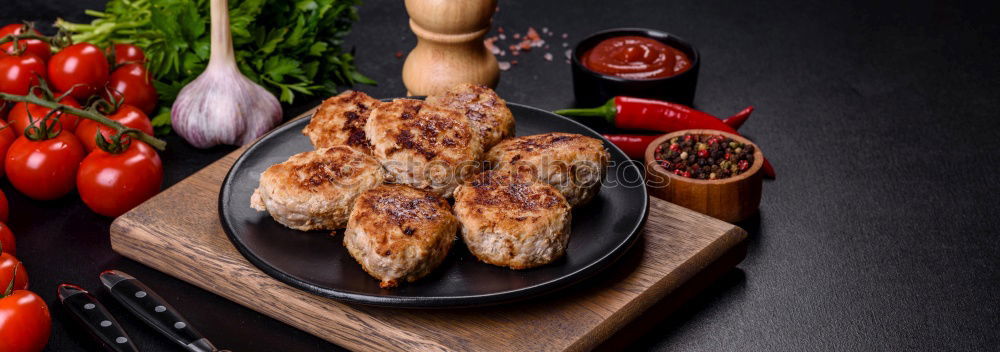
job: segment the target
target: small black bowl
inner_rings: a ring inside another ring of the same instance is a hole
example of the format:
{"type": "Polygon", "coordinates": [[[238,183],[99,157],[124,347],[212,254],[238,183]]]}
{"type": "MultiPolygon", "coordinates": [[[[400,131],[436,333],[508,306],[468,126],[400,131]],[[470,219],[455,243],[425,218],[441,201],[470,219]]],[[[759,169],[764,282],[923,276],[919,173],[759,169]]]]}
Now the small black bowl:
{"type": "Polygon", "coordinates": [[[697,50],[687,41],[668,33],[651,29],[635,28],[620,28],[601,31],[591,35],[577,44],[572,55],[572,73],[576,102],[577,106],[597,106],[605,103],[614,96],[631,96],[663,100],[688,105],[692,104],[695,92],[700,64],[700,56],[697,50]],[[623,78],[599,73],[589,69],[582,64],[582,55],[605,39],[621,36],[641,36],[655,39],[688,55],[691,61],[691,67],[685,71],[670,77],[640,80],[623,78]]]}

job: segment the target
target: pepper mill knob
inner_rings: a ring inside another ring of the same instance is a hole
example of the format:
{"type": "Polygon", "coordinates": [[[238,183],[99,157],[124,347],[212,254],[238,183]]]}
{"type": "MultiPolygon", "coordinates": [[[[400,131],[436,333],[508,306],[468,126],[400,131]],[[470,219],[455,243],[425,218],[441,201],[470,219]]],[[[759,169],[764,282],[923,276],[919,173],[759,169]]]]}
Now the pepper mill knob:
{"type": "Polygon", "coordinates": [[[410,27],[418,39],[417,45],[408,55],[403,67],[403,81],[408,91],[408,95],[431,95],[443,92],[457,84],[464,83],[482,84],[494,88],[499,80],[499,68],[495,57],[487,49],[483,43],[483,39],[490,28],[491,20],[496,8],[496,0],[406,0],[405,5],[410,18],[410,27]]]}

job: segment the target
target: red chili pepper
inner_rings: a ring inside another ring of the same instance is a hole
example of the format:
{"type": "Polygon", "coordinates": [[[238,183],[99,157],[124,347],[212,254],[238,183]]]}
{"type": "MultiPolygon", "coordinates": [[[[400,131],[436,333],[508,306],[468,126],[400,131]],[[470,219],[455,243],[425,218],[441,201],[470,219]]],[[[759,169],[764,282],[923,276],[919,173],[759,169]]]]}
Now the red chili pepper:
{"type": "Polygon", "coordinates": [[[683,105],[649,99],[620,96],[612,99],[606,104],[600,107],[588,109],[567,109],[555,111],[555,113],[568,116],[589,116],[602,117],[619,128],[628,129],[653,130],[663,132],[670,132],[687,129],[710,129],[736,133],[736,128],[742,125],[753,111],[753,107],[749,107],[727,120],[732,120],[728,123],[708,114],[683,105]]]}
{"type": "Polygon", "coordinates": [[[629,157],[637,159],[643,159],[647,148],[650,143],[659,136],[655,135],[632,135],[628,134],[610,135],[605,134],[604,137],[606,138],[625,152],[629,157]]]}
{"type": "MultiPolygon", "coordinates": [[[[671,132],[688,129],[708,129],[740,134],[735,130],[744,123],[754,109],[750,106],[729,119],[721,120],[709,114],[678,104],[655,100],[631,97],[619,96],[610,100],[604,105],[599,107],[586,109],[565,109],[554,112],[566,116],[578,116],[601,117],[618,128],[626,129],[649,130],[663,132],[671,132]]],[[[764,174],[771,178],[775,177],[773,166],[765,158],[763,168],[764,174]]]]}

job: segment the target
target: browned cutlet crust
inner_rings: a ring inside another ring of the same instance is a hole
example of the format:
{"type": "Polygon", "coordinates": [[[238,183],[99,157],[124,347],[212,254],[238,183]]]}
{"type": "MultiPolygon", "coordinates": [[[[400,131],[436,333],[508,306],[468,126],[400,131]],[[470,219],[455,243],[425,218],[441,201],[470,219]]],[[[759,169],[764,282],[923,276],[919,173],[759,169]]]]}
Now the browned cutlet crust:
{"type": "Polygon", "coordinates": [[[571,219],[570,206],[558,190],[548,184],[538,181],[528,174],[503,171],[486,171],[471,179],[457,189],[455,193],[455,213],[462,225],[462,237],[472,253],[482,262],[517,269],[524,269],[550,263],[563,255],[568,241],[571,219]]]}
{"type": "Polygon", "coordinates": [[[344,243],[350,253],[366,272],[381,281],[380,286],[384,288],[395,287],[400,280],[412,282],[429,273],[443,261],[453,242],[458,228],[458,223],[447,201],[433,193],[416,189],[408,186],[387,184],[369,190],[361,194],[356,200],[345,235],[344,243]]]}
{"type": "Polygon", "coordinates": [[[383,164],[393,181],[433,192],[448,198],[452,191],[473,169],[478,170],[478,161],[482,155],[481,141],[470,121],[457,110],[428,104],[418,100],[398,99],[391,102],[381,104],[372,112],[365,130],[372,144],[373,155],[383,164]]]}
{"type": "Polygon", "coordinates": [[[354,200],[361,192],[381,184],[384,180],[384,172],[374,157],[347,146],[339,145],[333,147],[323,148],[294,155],[284,162],[270,166],[261,174],[259,187],[251,197],[251,206],[258,210],[267,210],[275,220],[291,228],[300,230],[337,229],[346,225],[354,200]]]}
{"type": "Polygon", "coordinates": [[[517,137],[504,140],[489,150],[483,158],[491,168],[514,170],[533,174],[540,180],[550,184],[558,189],[573,207],[589,202],[599,191],[610,157],[601,140],[577,134],[554,132],[542,134],[517,137]]]}
{"type": "Polygon", "coordinates": [[[364,128],[372,108],[380,102],[364,93],[355,91],[346,91],[336,96],[326,99],[314,114],[310,122],[302,131],[311,141],[315,148],[331,147],[337,145],[347,145],[370,154],[371,146],[364,132],[364,128]]]}
{"type": "Polygon", "coordinates": [[[425,100],[429,104],[443,106],[458,110],[471,120],[480,135],[484,149],[488,149],[502,140],[513,136],[515,128],[514,118],[505,101],[497,95],[495,91],[483,85],[465,84],[460,84],[439,95],[430,96],[425,100]]]}

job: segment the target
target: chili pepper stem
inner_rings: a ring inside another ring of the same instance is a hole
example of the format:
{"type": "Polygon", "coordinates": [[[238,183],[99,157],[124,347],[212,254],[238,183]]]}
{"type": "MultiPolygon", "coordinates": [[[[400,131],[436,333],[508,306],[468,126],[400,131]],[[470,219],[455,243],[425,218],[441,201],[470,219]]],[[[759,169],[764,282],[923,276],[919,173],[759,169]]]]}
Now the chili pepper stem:
{"type": "Polygon", "coordinates": [[[613,124],[617,113],[617,109],[615,99],[611,98],[605,105],[593,108],[569,109],[563,109],[554,111],[554,113],[565,116],[582,117],[603,117],[608,123],[613,124]]]}
{"type": "Polygon", "coordinates": [[[159,150],[164,150],[166,146],[166,142],[149,135],[141,131],[127,127],[118,122],[92,111],[77,108],[42,99],[31,94],[23,96],[4,93],[0,93],[0,100],[30,103],[52,109],[60,109],[64,112],[95,121],[113,129],[118,133],[122,133],[127,132],[135,136],[138,140],[142,141],[159,150]]]}

